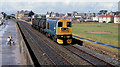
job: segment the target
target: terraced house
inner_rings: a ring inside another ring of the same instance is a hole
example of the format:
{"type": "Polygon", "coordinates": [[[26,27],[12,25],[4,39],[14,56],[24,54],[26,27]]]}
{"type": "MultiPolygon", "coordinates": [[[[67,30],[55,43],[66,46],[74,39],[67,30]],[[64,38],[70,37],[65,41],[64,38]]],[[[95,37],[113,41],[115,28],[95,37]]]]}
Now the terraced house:
{"type": "Polygon", "coordinates": [[[2,16],[4,15],[0,13],[0,19],[3,19],[4,16],[2,16]]]}
{"type": "Polygon", "coordinates": [[[114,17],[114,23],[120,23],[120,15],[118,15],[114,17]]]}
{"type": "Polygon", "coordinates": [[[109,14],[104,14],[106,15],[99,16],[99,22],[102,23],[114,23],[114,16],[113,16],[109,14]]]}

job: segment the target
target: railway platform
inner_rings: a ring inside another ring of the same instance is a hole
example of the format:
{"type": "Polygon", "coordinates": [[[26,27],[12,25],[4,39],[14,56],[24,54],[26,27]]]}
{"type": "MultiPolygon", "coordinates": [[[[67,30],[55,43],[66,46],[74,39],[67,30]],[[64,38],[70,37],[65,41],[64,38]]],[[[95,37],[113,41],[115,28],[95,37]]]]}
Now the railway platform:
{"type": "Polygon", "coordinates": [[[2,67],[6,66],[13,65],[25,65],[24,61],[21,55],[19,50],[18,39],[16,27],[16,23],[14,21],[10,20],[8,20],[6,25],[4,25],[0,26],[0,66],[4,66],[2,67]],[[12,38],[15,43],[14,45],[10,46],[8,46],[6,45],[7,39],[11,34],[12,36],[12,38]]]}

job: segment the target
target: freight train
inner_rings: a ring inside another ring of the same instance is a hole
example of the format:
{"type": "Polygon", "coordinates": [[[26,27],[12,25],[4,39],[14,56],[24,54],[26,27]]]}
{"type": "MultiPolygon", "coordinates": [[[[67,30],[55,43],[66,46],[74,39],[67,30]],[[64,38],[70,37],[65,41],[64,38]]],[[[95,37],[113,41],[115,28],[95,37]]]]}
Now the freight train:
{"type": "Polygon", "coordinates": [[[51,38],[59,44],[67,44],[65,43],[69,44],[72,43],[72,22],[70,20],[66,19],[59,19],[51,18],[53,19],[39,18],[35,18],[33,19],[32,20],[32,27],[33,27],[38,30],[42,33],[44,33],[46,36],[51,38]]]}

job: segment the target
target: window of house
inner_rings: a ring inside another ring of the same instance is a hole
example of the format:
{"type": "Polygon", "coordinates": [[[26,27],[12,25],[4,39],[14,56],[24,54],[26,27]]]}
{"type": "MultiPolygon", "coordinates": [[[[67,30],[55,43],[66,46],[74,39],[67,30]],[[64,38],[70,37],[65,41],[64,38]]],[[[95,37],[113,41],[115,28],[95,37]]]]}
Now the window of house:
{"type": "Polygon", "coordinates": [[[71,22],[67,22],[67,27],[71,27],[71,22]]]}
{"type": "Polygon", "coordinates": [[[63,23],[62,25],[62,22],[58,22],[58,27],[62,27],[63,23]]]}

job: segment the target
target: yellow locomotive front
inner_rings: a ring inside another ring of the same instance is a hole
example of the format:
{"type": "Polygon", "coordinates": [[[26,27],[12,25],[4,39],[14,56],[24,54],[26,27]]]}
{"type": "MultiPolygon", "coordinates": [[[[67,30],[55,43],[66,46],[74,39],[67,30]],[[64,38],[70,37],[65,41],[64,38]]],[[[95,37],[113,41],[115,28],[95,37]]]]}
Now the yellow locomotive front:
{"type": "Polygon", "coordinates": [[[58,21],[57,24],[57,29],[56,33],[57,37],[57,42],[60,44],[66,43],[70,44],[72,41],[72,24],[70,20],[66,19],[62,19],[58,21]]]}

